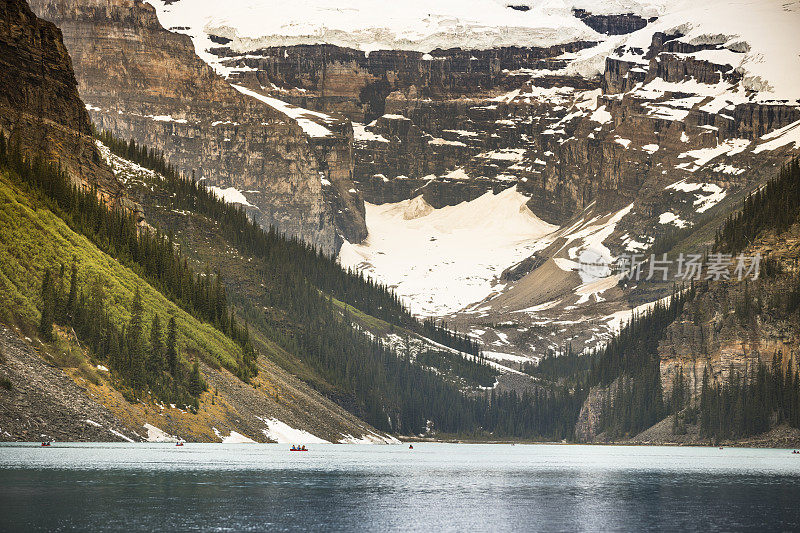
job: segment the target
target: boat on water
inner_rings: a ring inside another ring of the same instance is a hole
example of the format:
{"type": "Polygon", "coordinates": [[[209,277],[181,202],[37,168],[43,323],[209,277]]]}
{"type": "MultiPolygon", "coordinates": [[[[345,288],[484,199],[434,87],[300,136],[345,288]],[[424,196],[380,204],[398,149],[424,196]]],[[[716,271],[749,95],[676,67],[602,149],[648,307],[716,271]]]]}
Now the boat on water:
{"type": "Polygon", "coordinates": [[[51,446],[51,442],[49,441],[45,441],[41,442],[41,444],[42,447],[47,447],[51,446]]]}
{"type": "Polygon", "coordinates": [[[304,445],[300,446],[298,446],[292,445],[292,446],[289,451],[308,451],[308,450],[304,445]]]}
{"type": "Polygon", "coordinates": [[[183,440],[179,440],[176,442],[176,446],[182,446],[184,445],[184,441],[183,440]]]}

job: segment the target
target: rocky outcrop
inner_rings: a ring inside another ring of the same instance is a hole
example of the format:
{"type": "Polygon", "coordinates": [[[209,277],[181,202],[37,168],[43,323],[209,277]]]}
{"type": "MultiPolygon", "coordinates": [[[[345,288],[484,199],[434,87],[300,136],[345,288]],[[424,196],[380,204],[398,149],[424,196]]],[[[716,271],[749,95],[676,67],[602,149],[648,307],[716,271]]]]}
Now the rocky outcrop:
{"type": "Polygon", "coordinates": [[[617,380],[609,385],[604,387],[600,386],[595,387],[590,390],[585,401],[581,407],[575,427],[575,440],[579,442],[592,442],[596,440],[601,426],[601,418],[603,415],[603,411],[609,398],[615,394],[617,389],[617,380]]]}
{"type": "Polygon", "coordinates": [[[0,441],[22,441],[33,442],[46,440],[110,442],[137,439],[136,434],[129,430],[123,422],[97,400],[91,397],[62,370],[40,357],[34,348],[4,326],[0,326],[0,376],[5,384],[0,390],[0,441]]]}
{"type": "Polygon", "coordinates": [[[0,130],[30,156],[39,156],[48,161],[57,161],[67,170],[74,181],[87,186],[96,186],[109,201],[119,201],[121,189],[107,167],[101,163],[91,136],[91,127],[89,117],[79,96],[70,58],[63,43],[60,31],[52,24],[36,17],[24,0],[7,0],[0,5],[0,130]]]}
{"type": "Polygon", "coordinates": [[[282,97],[300,106],[327,112],[338,112],[357,122],[368,123],[386,113],[386,98],[395,91],[416,91],[416,99],[443,99],[484,93],[493,89],[513,88],[523,82],[512,74],[520,68],[556,69],[564,66],[565,60],[557,58],[565,53],[578,51],[595,43],[576,42],[557,46],[537,48],[509,47],[487,50],[436,49],[427,54],[419,52],[396,50],[380,50],[366,54],[361,51],[329,45],[306,45],[264,48],[242,54],[226,46],[212,49],[226,69],[233,70],[229,78],[252,86],[273,87],[282,97]]]}
{"type": "Polygon", "coordinates": [[[621,35],[631,33],[644,27],[656,18],[647,19],[632,13],[603,15],[593,14],[583,9],[573,9],[573,14],[591,28],[599,33],[610,35],[621,35]]]}
{"type": "Polygon", "coordinates": [[[358,243],[365,236],[362,200],[348,191],[353,188],[348,167],[352,167],[348,134],[331,135],[323,147],[314,147],[296,120],[252,97],[238,93],[197,56],[189,37],[164,30],[158,21],[153,7],[138,0],[84,0],[68,3],[51,0],[34,0],[31,5],[41,16],[58,24],[64,35],[64,41],[73,59],[81,94],[96,125],[117,135],[162,150],[173,165],[210,185],[244,191],[251,215],[263,226],[273,225],[282,232],[300,237],[329,253],[336,253],[343,237],[358,243]],[[336,186],[323,187],[324,179],[336,186]]]}
{"type": "Polygon", "coordinates": [[[659,347],[662,387],[665,397],[670,395],[677,374],[682,371],[685,384],[690,394],[695,397],[700,394],[704,372],[708,372],[711,385],[724,383],[732,371],[741,376],[750,376],[757,368],[759,363],[771,365],[775,357],[785,368],[800,361],[800,320],[796,313],[786,314],[785,295],[790,294],[796,285],[797,266],[800,259],[800,228],[797,224],[781,235],[767,234],[743,253],[748,256],[758,253],[779,267],[782,273],[760,276],[758,280],[710,282],[708,288],[687,305],[681,316],[668,327],[659,347]]]}

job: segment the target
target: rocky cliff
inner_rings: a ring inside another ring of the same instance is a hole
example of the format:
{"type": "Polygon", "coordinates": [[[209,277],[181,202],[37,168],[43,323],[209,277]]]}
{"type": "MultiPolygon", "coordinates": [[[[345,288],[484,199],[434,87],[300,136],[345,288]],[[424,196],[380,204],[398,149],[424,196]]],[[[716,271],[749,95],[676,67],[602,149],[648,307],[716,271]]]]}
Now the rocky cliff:
{"type": "Polygon", "coordinates": [[[700,394],[704,372],[708,371],[712,383],[720,384],[726,382],[731,371],[747,377],[757,369],[759,362],[770,366],[775,356],[785,366],[796,363],[800,355],[800,323],[796,312],[786,315],[784,298],[795,288],[800,257],[800,228],[797,224],[787,232],[777,236],[773,234],[764,236],[744,253],[749,256],[756,253],[780,266],[781,273],[761,277],[757,280],[715,282],[694,301],[689,303],[681,316],[668,329],[659,346],[662,387],[666,398],[670,396],[677,373],[682,372],[689,394],[694,398],[700,394]]]}
{"type": "Polygon", "coordinates": [[[174,166],[223,191],[233,188],[246,198],[242,201],[255,219],[264,226],[273,225],[287,234],[301,237],[329,253],[336,253],[342,238],[359,242],[366,235],[361,198],[348,191],[353,189],[350,179],[351,157],[347,132],[329,135],[322,146],[316,145],[296,119],[258,99],[237,92],[196,56],[190,38],[163,29],[153,7],[138,0],[85,0],[69,3],[47,0],[33,0],[32,9],[59,26],[74,63],[81,95],[97,128],[108,129],[120,138],[131,138],[148,146],[161,149],[174,166]]]}
{"type": "Polygon", "coordinates": [[[40,156],[46,160],[58,161],[70,174],[73,180],[86,186],[97,186],[109,200],[116,201],[121,198],[121,189],[108,168],[101,163],[92,139],[89,117],[79,96],[70,58],[62,41],[61,32],[52,24],[36,17],[24,0],[7,0],[0,7],[0,130],[31,157],[40,156]]]}
{"type": "Polygon", "coordinates": [[[610,14],[594,14],[583,9],[573,9],[574,15],[581,20],[588,26],[599,33],[610,35],[619,35],[631,33],[646,26],[648,22],[652,22],[657,17],[652,17],[648,19],[632,13],[610,14]]]}

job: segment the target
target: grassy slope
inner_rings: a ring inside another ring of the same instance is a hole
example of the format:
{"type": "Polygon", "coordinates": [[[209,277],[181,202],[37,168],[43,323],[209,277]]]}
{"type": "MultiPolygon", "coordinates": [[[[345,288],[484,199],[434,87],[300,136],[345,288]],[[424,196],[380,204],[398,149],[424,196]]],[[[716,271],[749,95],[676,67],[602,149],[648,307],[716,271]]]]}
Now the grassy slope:
{"type": "MultiPolygon", "coordinates": [[[[83,286],[94,276],[100,276],[105,283],[108,311],[118,324],[130,320],[129,309],[136,287],[141,290],[147,327],[154,311],[161,315],[163,324],[172,314],[176,317],[183,354],[197,352],[210,367],[202,366],[210,388],[201,396],[198,414],[144,402],[129,403],[116,388],[107,374],[98,370],[69,332],[57,327],[59,338],[51,345],[32,341],[41,357],[62,369],[91,396],[107,407],[133,431],[142,436],[147,435],[142,424],[149,422],[172,434],[198,441],[217,441],[216,427],[223,436],[234,430],[261,442],[266,438],[262,431],[266,424],[258,417],[276,417],[294,427],[305,429],[334,442],[347,434],[358,437],[375,432],[369,426],[322,397],[275,365],[263,359],[259,362],[260,372],[251,385],[244,384],[224,369],[215,370],[225,361],[239,356],[240,350],[236,344],[210,325],[202,323],[186,313],[127,268],[101,251],[86,238],[74,232],[40,200],[16,186],[4,171],[0,175],[0,322],[14,324],[33,337],[39,318],[39,296],[44,268],[58,269],[64,264],[68,272],[73,256],[78,260],[80,281],[83,286]]],[[[289,361],[305,372],[311,372],[302,363],[263,335],[254,332],[257,349],[271,359],[281,362],[289,361]]]]}
{"type": "Polygon", "coordinates": [[[101,251],[86,238],[72,231],[63,220],[45,207],[44,203],[14,185],[7,173],[0,175],[0,235],[3,245],[0,249],[0,320],[16,324],[30,333],[39,319],[39,293],[45,267],[57,272],[63,263],[68,272],[73,257],[77,258],[79,279],[85,290],[93,276],[99,276],[105,284],[107,309],[115,323],[122,324],[130,319],[129,308],[137,286],[141,291],[148,326],[154,312],[159,313],[164,324],[174,314],[178,325],[180,342],[184,352],[197,352],[205,362],[212,366],[234,362],[241,350],[235,343],[210,325],[202,323],[182,310],[128,269],[101,251]]]}

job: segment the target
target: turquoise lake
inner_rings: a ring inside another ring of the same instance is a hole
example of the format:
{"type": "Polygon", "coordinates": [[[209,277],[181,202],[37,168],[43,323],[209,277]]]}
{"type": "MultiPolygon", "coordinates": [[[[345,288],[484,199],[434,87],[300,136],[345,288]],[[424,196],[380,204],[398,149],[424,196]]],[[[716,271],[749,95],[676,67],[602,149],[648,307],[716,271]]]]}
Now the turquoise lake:
{"type": "Polygon", "coordinates": [[[0,531],[56,530],[115,531],[597,531],[781,531],[800,530],[800,457],[787,450],[558,445],[414,444],[414,451],[406,445],[314,445],[305,453],[288,452],[289,445],[239,444],[78,444],[55,443],[48,449],[35,444],[0,444],[0,531]]]}

